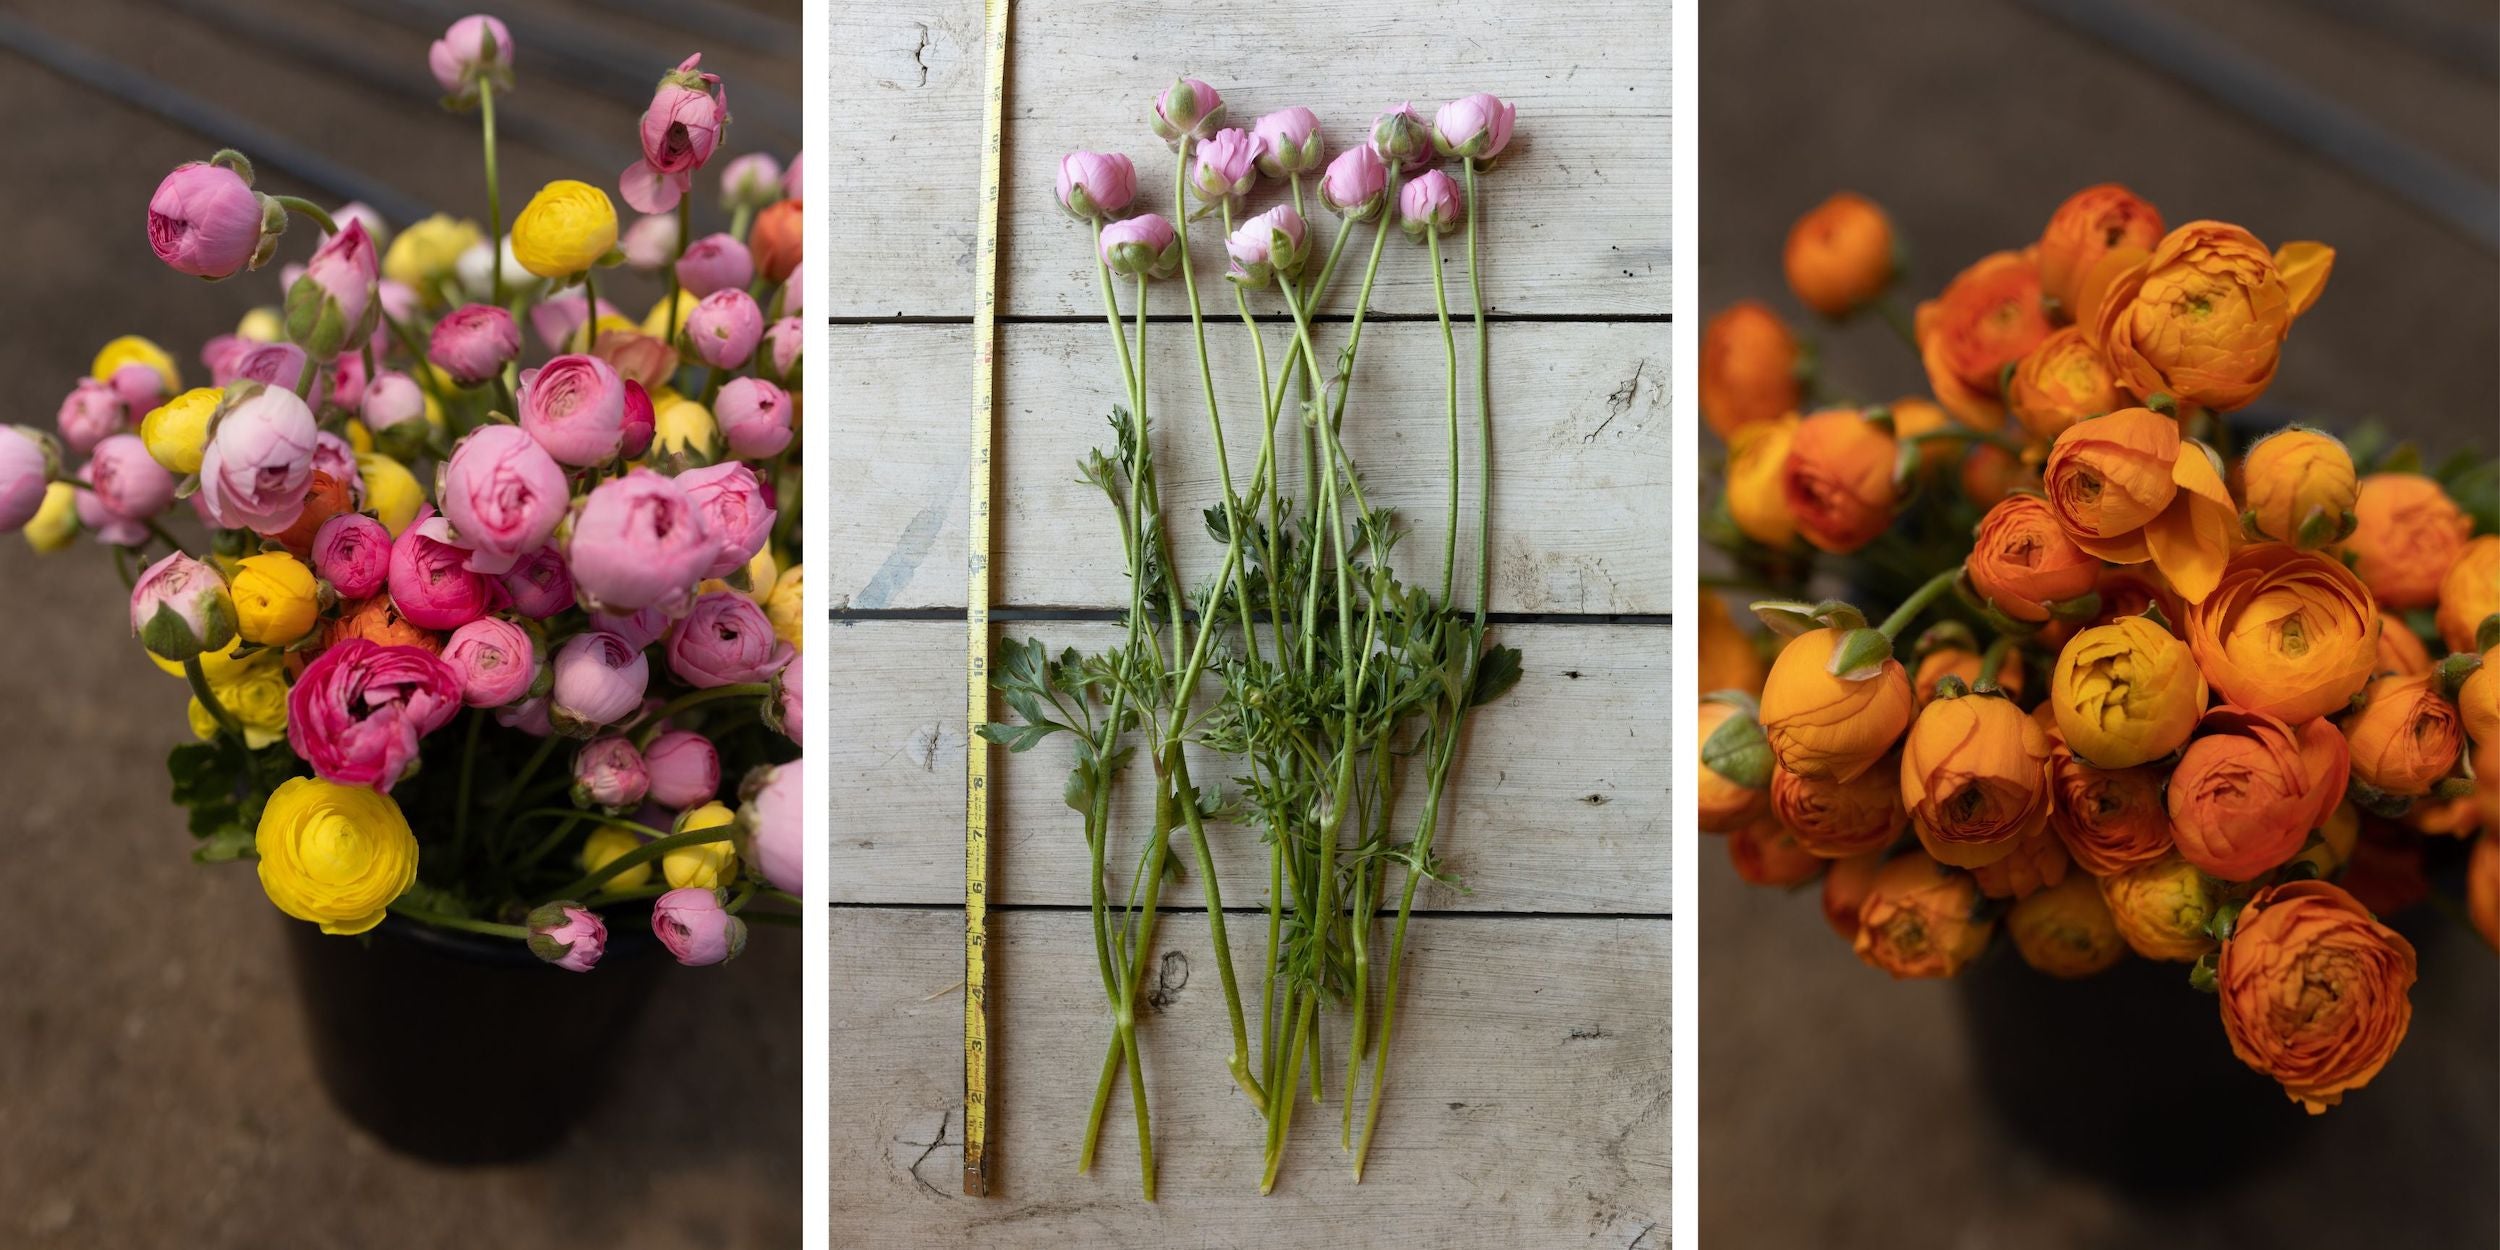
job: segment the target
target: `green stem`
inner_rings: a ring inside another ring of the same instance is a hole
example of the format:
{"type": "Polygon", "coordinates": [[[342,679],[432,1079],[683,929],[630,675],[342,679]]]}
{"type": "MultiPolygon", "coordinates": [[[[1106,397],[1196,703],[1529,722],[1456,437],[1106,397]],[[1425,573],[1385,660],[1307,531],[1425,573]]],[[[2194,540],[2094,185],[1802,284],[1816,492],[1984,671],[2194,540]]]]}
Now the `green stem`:
{"type": "Polygon", "coordinates": [[[1962,573],[1962,565],[1958,564],[1937,574],[1906,598],[1892,614],[1876,627],[1887,639],[1895,639],[1916,616],[1951,587],[1962,573]]]}
{"type": "Polygon", "coordinates": [[[505,297],[502,260],[503,221],[500,207],[496,128],[494,108],[494,87],[490,77],[481,75],[478,80],[484,168],[490,217],[489,245],[492,253],[490,286],[492,302],[497,307],[503,306],[505,297]]]}
{"type": "Polygon", "coordinates": [[[199,659],[195,656],[182,661],[183,669],[194,695],[222,731],[232,736],[240,743],[244,743],[244,734],[240,725],[223,705],[209,685],[199,659]]]}
{"type": "Polygon", "coordinates": [[[496,822],[502,824],[506,814],[528,789],[530,783],[562,739],[558,735],[550,733],[541,739],[540,743],[503,795],[497,806],[496,822]]]}
{"type": "Polygon", "coordinates": [[[639,865],[656,861],[677,850],[731,840],[735,835],[734,825],[720,825],[661,837],[621,854],[596,871],[585,874],[547,896],[551,900],[578,898],[591,892],[605,882],[639,865]]]}
{"type": "Polygon", "coordinates": [[[673,349],[676,345],[682,285],[677,272],[677,266],[690,242],[691,212],[691,196],[681,196],[676,211],[676,240],[673,255],[667,269],[669,319],[662,329],[673,349]]]}
{"type": "Polygon", "coordinates": [[[456,789],[454,851],[455,862],[464,864],[468,862],[467,850],[471,825],[471,798],[478,746],[483,724],[488,715],[483,710],[473,709],[467,713],[469,717],[456,789]]]}
{"type": "Polygon", "coordinates": [[[1890,294],[1878,296],[1873,305],[1885,322],[1909,349],[1913,355],[1921,355],[1921,349],[1912,321],[1890,294]]]}
{"type": "MultiPolygon", "coordinates": [[[[595,339],[598,298],[596,294],[594,271],[586,269],[581,275],[584,289],[585,309],[581,332],[582,336],[580,351],[588,354],[595,339]]],[[[497,271],[500,274],[500,264],[498,260],[497,271]]]]}
{"type": "Polygon", "coordinates": [[[328,212],[312,202],[298,197],[286,195],[275,195],[270,198],[287,210],[303,215],[317,223],[326,234],[336,235],[339,231],[338,225],[328,212]]]}
{"type": "Polygon", "coordinates": [[[1477,520],[1477,544],[1479,580],[1474,624],[1480,636],[1486,623],[1492,591],[1490,568],[1489,519],[1492,510],[1489,330],[1480,272],[1477,227],[1479,216],[1476,161],[1469,157],[1465,162],[1468,201],[1467,240],[1469,277],[1476,333],[1480,495],[1477,520]]]}
{"type": "Polygon", "coordinates": [[[657,737],[665,724],[673,718],[693,708],[717,701],[736,698],[762,698],[770,693],[771,687],[768,683],[741,683],[697,690],[674,699],[647,715],[635,733],[635,744],[639,750],[657,737]]]}
{"type": "Polygon", "coordinates": [[[2004,661],[2013,650],[2015,644],[2011,638],[2000,636],[1991,643],[1982,655],[1974,689],[1987,689],[1996,687],[1996,678],[2004,661]]]}
{"type": "Polygon", "coordinates": [[[504,924],[438,913],[403,901],[394,901],[388,905],[388,912],[411,921],[440,928],[527,941],[531,931],[524,925],[504,924]]]}
{"type": "MultiPolygon", "coordinates": [[[[1455,558],[1458,544],[1460,459],[1458,417],[1457,356],[1446,291],[1446,283],[1436,229],[1426,229],[1426,236],[1439,324],[1444,339],[1445,353],[1445,387],[1447,407],[1448,461],[1447,531],[1441,600],[1445,604],[1450,603],[1454,585],[1455,558]]],[[[1473,216],[1471,211],[1469,223],[1472,236],[1473,216]]]]}

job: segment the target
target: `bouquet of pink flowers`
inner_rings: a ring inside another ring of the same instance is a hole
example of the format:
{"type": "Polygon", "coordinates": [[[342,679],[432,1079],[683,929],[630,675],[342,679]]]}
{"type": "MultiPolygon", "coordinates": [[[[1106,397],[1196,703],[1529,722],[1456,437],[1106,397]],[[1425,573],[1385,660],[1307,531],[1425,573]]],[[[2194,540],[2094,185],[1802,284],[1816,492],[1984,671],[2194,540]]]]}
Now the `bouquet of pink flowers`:
{"type": "Polygon", "coordinates": [[[487,227],[441,215],[397,227],[361,204],[336,211],[256,190],[249,160],[228,150],[168,173],[147,207],[149,245],[171,269],[215,282],[264,267],[283,247],[291,214],[319,226],[318,248],[282,271],[283,298],[200,350],[210,382],[188,390],[171,355],[135,335],[108,343],[59,409],[57,433],[0,426],[0,526],[48,553],[86,536],[109,550],[131,588],[130,627],[158,667],[187,681],[193,734],[168,762],[203,862],[251,859],[273,904],[330,934],[363,934],[386,918],[519,940],[557,967],[588,972],[607,948],[607,912],[630,906],[682,964],[716,964],[739,953],[749,919],[793,921],[802,883],[801,689],[790,670],[802,633],[797,444],[802,227],[798,172],[760,153],[728,161],[720,179],[731,231],[689,241],[688,192],[722,145],[730,118],[723,84],[692,55],[661,78],[619,192],[646,216],[623,232],[606,192],[582,181],[549,182],[505,228],[497,177],[494,106],[512,84],[513,44],[501,21],[474,15],[453,23],[428,58],[450,108],[479,114],[488,191],[487,227]],[[639,323],[597,297],[598,271],[622,265],[655,272],[666,292],[639,323]]]}

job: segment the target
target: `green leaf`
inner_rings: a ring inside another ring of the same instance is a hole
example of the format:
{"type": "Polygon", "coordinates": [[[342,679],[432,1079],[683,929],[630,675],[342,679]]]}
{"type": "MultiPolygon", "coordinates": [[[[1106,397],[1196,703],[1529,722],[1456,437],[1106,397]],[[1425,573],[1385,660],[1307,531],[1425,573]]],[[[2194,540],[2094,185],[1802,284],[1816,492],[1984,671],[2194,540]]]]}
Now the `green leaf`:
{"type": "Polygon", "coordinates": [[[1477,668],[1470,706],[1482,706],[1496,700],[1516,686],[1523,677],[1522,654],[1518,649],[1506,646],[1497,646],[1485,652],[1477,668]]]}
{"type": "Polygon", "coordinates": [[[1774,759],[1767,737],[1754,716],[1740,713],[1725,719],[1702,746],[1701,759],[1706,768],[1748,789],[1763,789],[1769,785],[1774,759]]]}
{"type": "Polygon", "coordinates": [[[194,861],[202,864],[228,862],[246,858],[256,858],[255,838],[252,831],[236,825],[228,825],[207,833],[193,852],[194,861]]]}

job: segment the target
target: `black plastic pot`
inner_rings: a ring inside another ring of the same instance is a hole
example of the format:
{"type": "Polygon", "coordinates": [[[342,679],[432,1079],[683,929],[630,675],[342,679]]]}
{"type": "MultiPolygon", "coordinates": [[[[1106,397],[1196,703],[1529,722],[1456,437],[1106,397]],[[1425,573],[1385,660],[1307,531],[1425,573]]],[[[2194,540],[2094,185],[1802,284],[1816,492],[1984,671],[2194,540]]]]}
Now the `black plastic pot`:
{"type": "Polygon", "coordinates": [[[666,965],[647,930],[616,924],[603,962],[587,975],[564,971],[538,961],[521,942],[441,930],[392,917],[363,937],[327,936],[308,923],[285,921],[311,1051],[323,1085],[340,1111],[391,1149],[449,1165],[488,1165],[540,1157],[552,1151],[606,1090],[618,1050],[666,965]]]}

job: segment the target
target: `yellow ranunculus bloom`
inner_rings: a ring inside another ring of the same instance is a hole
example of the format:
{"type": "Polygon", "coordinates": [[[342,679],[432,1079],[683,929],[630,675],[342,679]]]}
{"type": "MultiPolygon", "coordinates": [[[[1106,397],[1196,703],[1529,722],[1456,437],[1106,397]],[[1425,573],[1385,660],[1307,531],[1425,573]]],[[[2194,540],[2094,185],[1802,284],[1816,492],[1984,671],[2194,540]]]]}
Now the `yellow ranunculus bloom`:
{"type": "Polygon", "coordinates": [[[794,650],[803,651],[804,625],[804,565],[795,565],[782,573],[772,586],[762,605],[777,637],[791,645],[794,650]]]}
{"type": "Polygon", "coordinates": [[[366,508],[376,516],[395,537],[411,523],[425,500],[423,488],[411,471],[397,460],[378,452],[356,456],[366,495],[366,508]]]}
{"type": "Polygon", "coordinates": [[[664,295],[649,311],[640,326],[641,333],[673,343],[683,331],[698,301],[692,297],[681,292],[673,326],[669,314],[670,302],[664,295]]]}
{"type": "Polygon", "coordinates": [[[2129,949],[2095,879],[2079,872],[2016,903],[2006,918],[2006,928],[2023,960],[2037,970],[2061,978],[2087,977],[2104,971],[2126,957],[2129,949]]]}
{"type": "MultiPolygon", "coordinates": [[[[724,840],[687,847],[666,854],[662,859],[662,872],[671,888],[719,888],[736,880],[737,858],[733,842],[724,840]]],[[[682,833],[729,826],[735,817],[725,804],[713,800],[689,811],[679,818],[675,831],[682,833]]]]}
{"type": "Polygon", "coordinates": [[[2175,851],[2160,860],[2100,879],[2100,888],[2119,932],[2137,953],[2147,959],[2191,963],[2217,945],[2206,928],[2222,899],[2215,884],[2175,851]]]}
{"type": "Polygon", "coordinates": [[[2247,510],[2263,537],[2307,547],[2320,546],[2341,536],[2345,520],[2353,513],[2359,493],[2355,466],[2345,445],[2331,435],[2292,425],[2262,439],[2249,450],[2242,465],[2247,510]]]}
{"type": "Polygon", "coordinates": [[[430,297],[434,284],[454,271],[459,257],[483,238],[480,229],[473,223],[437,213],[404,229],[393,239],[382,261],[383,276],[411,287],[430,297]]]}
{"type": "MultiPolygon", "coordinates": [[[[579,864],[584,873],[596,873],[614,860],[642,845],[643,839],[630,830],[612,826],[603,826],[592,831],[585,839],[578,858],[579,864]]],[[[651,865],[645,861],[606,879],[603,889],[631,889],[645,884],[651,876],[651,865]]]]}
{"type": "Polygon", "coordinates": [[[199,472],[211,420],[222,398],[222,391],[210,386],[185,390],[146,414],[138,432],[150,456],[167,470],[180,476],[199,472]]]}
{"type": "Polygon", "coordinates": [[[746,589],[742,590],[727,578],[709,578],[698,583],[698,593],[724,592],[743,595],[761,607],[765,605],[778,577],[778,565],[768,542],[750,560],[744,568],[746,589]]]}
{"type": "Polygon", "coordinates": [[[236,333],[238,337],[257,343],[277,343],[285,340],[283,315],[276,307],[260,306],[247,311],[238,323],[236,333]]]}
{"type": "Polygon", "coordinates": [[[272,902],[288,915],[319,924],[326,934],[355,934],[370,930],[382,920],[389,905],[413,883],[420,848],[396,802],[370,789],[309,778],[293,778],[282,784],[266,803],[256,834],[260,881],[272,902]]]}
{"type": "Polygon", "coordinates": [[[299,639],[313,628],[319,617],[318,584],[311,569],[294,556],[280,550],[241,558],[230,582],[236,610],[238,632],[246,642],[280,648],[299,639]]]}
{"type": "MultiPolygon", "coordinates": [[[[228,669],[241,662],[236,659],[235,653],[243,644],[238,636],[230,641],[218,651],[202,653],[199,657],[204,676],[214,686],[228,669]]],[[[181,663],[143,652],[162,671],[178,679],[185,678],[185,670],[181,663]]]]}
{"type": "Polygon", "coordinates": [[[574,180],[555,180],[542,187],[512,223],[512,247],[516,260],[530,272],[544,278],[567,278],[588,271],[616,245],[618,229],[616,210],[606,193],[593,185],[574,180]]]}
{"type": "Polygon", "coordinates": [[[2065,644],[2054,667],[2049,702],[2058,727],[2073,755],[2096,768],[2113,769],[2130,767],[2166,756],[2186,741],[2206,707],[2207,685],[2188,645],[2146,617],[2125,617],[2106,625],[2083,629],[2065,644]]]}
{"type": "MultiPolygon", "coordinates": [[[[283,651],[261,649],[238,661],[230,658],[230,652],[203,656],[203,674],[219,703],[242,729],[248,747],[259,750],[283,739],[288,719],[288,688],[283,651]]],[[[202,742],[213,739],[219,727],[204,705],[194,696],[187,708],[189,727],[202,742]]]]}
{"type": "Polygon", "coordinates": [[[1793,413],[1773,420],[1751,422],[1732,434],[1725,500],[1735,526],[1751,540],[1779,550],[1794,546],[1796,522],[1782,495],[1781,476],[1800,422],[1793,413]]]}
{"type": "Polygon", "coordinates": [[[109,383],[115,373],[123,366],[136,363],[147,366],[159,375],[168,393],[179,390],[181,386],[179,371],[172,357],[152,341],[138,335],[124,335],[111,340],[96,354],[91,367],[91,375],[95,380],[109,383]]]}
{"type": "Polygon", "coordinates": [[[74,489],[68,482],[54,481],[47,486],[43,500],[37,512],[22,529],[23,537],[36,553],[49,554],[62,550],[73,542],[79,531],[74,489]]]}
{"type": "Polygon", "coordinates": [[[665,389],[653,395],[655,428],[651,454],[661,456],[683,452],[709,462],[718,448],[718,428],[713,414],[701,404],[674,391],[665,389]]]}

